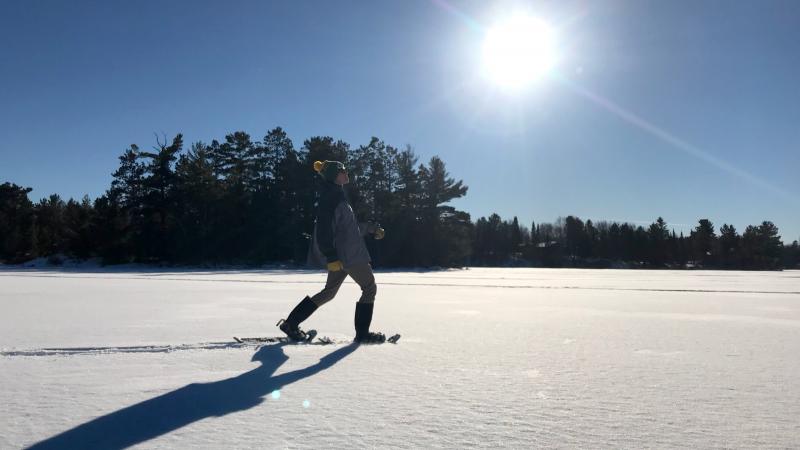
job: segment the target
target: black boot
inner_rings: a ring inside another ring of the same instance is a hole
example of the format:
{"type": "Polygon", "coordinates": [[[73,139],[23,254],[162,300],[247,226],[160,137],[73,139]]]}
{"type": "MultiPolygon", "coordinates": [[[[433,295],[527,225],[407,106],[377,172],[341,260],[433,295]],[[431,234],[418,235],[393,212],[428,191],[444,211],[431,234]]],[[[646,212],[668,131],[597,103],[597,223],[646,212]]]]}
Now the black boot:
{"type": "Polygon", "coordinates": [[[307,295],[291,312],[287,319],[279,321],[277,325],[291,340],[306,340],[306,333],[299,328],[299,324],[301,323],[311,316],[318,307],[307,295]]]}
{"type": "Polygon", "coordinates": [[[367,303],[357,302],[354,321],[356,333],[355,341],[361,343],[381,343],[385,341],[385,336],[381,333],[370,332],[369,328],[372,318],[374,306],[374,303],[367,303]]]}

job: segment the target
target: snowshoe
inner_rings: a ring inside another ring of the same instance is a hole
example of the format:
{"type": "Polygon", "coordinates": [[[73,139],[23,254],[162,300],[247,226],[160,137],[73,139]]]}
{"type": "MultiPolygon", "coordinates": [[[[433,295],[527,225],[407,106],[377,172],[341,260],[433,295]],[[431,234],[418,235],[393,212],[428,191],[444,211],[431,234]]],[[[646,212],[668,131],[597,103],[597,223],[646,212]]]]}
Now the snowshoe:
{"type": "Polygon", "coordinates": [[[386,341],[386,337],[383,333],[377,332],[367,332],[365,333],[357,334],[353,342],[364,344],[381,344],[386,341]]]}
{"type": "Polygon", "coordinates": [[[282,332],[284,332],[291,341],[305,341],[309,340],[308,334],[299,328],[299,326],[290,323],[283,319],[282,319],[276,324],[282,332]]]}

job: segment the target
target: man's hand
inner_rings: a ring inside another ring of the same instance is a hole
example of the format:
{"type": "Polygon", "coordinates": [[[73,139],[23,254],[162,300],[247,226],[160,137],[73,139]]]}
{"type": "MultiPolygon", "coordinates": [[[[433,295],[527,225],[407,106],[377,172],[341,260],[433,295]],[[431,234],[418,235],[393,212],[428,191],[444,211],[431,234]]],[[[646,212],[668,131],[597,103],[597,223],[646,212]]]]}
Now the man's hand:
{"type": "Polygon", "coordinates": [[[343,265],[341,261],[337,260],[332,262],[327,263],[327,270],[331,272],[337,272],[343,270],[343,265]]]}
{"type": "Polygon", "coordinates": [[[385,236],[385,230],[381,227],[377,227],[374,233],[374,237],[376,240],[380,240],[384,238],[385,236]]]}

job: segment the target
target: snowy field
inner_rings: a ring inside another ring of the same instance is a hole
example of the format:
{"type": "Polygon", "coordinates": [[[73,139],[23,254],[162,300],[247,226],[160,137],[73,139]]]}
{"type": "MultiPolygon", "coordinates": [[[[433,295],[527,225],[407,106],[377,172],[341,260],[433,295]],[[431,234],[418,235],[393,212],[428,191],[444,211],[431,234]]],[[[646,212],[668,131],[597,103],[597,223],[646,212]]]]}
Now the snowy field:
{"type": "MultiPolygon", "coordinates": [[[[385,448],[544,447],[591,448],[752,447],[774,448],[797,447],[800,442],[800,271],[771,273],[522,269],[477,269],[437,272],[377,272],[378,292],[372,329],[404,335],[397,345],[245,346],[231,344],[231,336],[276,336],[275,324],[304,296],[322,288],[323,273],[273,270],[220,271],[0,269],[0,449],[34,448],[385,448]]],[[[336,297],[302,325],[343,342],[351,337],[357,286],[349,279],[336,297]]]]}

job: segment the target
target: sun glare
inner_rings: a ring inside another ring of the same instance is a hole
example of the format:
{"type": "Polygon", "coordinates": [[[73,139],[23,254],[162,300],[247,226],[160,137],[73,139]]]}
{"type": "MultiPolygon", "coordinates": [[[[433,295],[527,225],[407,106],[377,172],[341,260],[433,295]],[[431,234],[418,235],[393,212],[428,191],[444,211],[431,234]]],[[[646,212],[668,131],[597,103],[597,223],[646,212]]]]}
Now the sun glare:
{"type": "Polygon", "coordinates": [[[489,29],[486,34],[483,45],[483,64],[486,75],[496,84],[509,88],[518,88],[524,86],[546,74],[555,65],[555,56],[553,46],[553,34],[550,27],[543,21],[534,17],[523,15],[518,15],[489,29]]]}

